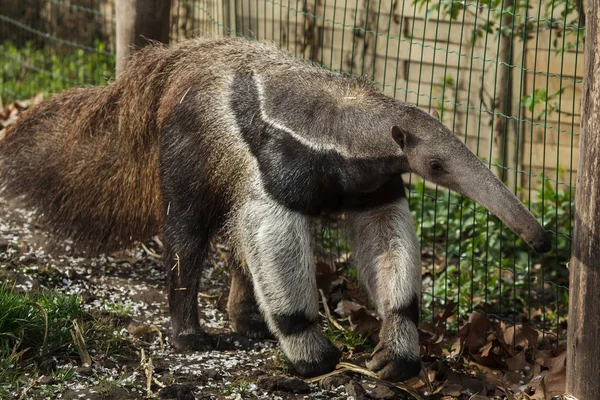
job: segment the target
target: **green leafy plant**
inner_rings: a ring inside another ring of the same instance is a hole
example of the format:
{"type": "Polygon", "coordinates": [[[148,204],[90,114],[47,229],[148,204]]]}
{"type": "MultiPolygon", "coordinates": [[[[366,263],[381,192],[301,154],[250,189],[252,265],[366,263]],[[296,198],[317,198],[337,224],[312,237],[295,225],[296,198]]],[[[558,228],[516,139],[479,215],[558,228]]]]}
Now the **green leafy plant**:
{"type": "MultiPolygon", "coordinates": [[[[585,38],[585,31],[580,10],[581,4],[576,0],[549,0],[540,5],[544,12],[534,10],[534,6],[527,0],[514,0],[509,3],[502,0],[459,1],[451,0],[432,1],[428,0],[413,0],[413,4],[422,9],[427,7],[426,18],[431,18],[435,15],[440,20],[447,19],[454,21],[461,21],[465,12],[476,18],[477,22],[472,29],[472,41],[473,45],[488,35],[495,35],[510,39],[503,46],[511,46],[514,40],[525,42],[532,40],[545,31],[550,31],[557,54],[567,51],[582,49],[585,38]]],[[[564,88],[554,93],[548,93],[546,88],[536,88],[533,93],[522,98],[522,106],[532,111],[535,106],[541,105],[544,110],[536,117],[543,120],[547,114],[558,110],[557,102],[560,98],[564,88]]],[[[511,63],[508,60],[499,60],[499,62],[511,63]]],[[[499,102],[504,99],[494,99],[499,102]]]]}
{"type": "MultiPolygon", "coordinates": [[[[416,222],[417,233],[421,240],[424,253],[431,253],[435,265],[426,280],[423,309],[440,309],[448,301],[452,300],[458,303],[459,314],[465,315],[479,306],[485,305],[487,310],[507,316],[521,315],[526,308],[548,306],[539,292],[544,290],[544,283],[551,282],[558,286],[568,285],[566,266],[570,256],[570,231],[573,225],[574,190],[556,189],[549,181],[545,181],[539,191],[532,191],[531,196],[525,203],[542,222],[552,236],[553,250],[545,255],[534,254],[525,243],[501,223],[499,219],[480,206],[460,195],[446,191],[427,188],[423,182],[417,183],[411,191],[410,203],[416,222]]],[[[556,312],[558,308],[566,306],[568,297],[557,293],[555,304],[551,308],[556,312]]]]}
{"type": "Polygon", "coordinates": [[[230,395],[234,395],[245,396],[249,394],[250,384],[251,383],[245,380],[239,380],[227,386],[224,391],[224,394],[229,396],[230,395]]]}
{"type": "Polygon", "coordinates": [[[30,98],[41,91],[47,95],[60,92],[68,88],[85,85],[103,85],[114,75],[115,61],[114,55],[107,53],[103,43],[97,42],[95,46],[96,51],[77,49],[73,51],[67,51],[63,48],[56,49],[50,48],[40,48],[30,44],[19,48],[9,42],[0,43],[0,57],[2,61],[0,69],[0,94],[4,103],[30,98]]]}
{"type": "Polygon", "coordinates": [[[522,97],[521,102],[522,106],[533,113],[536,106],[540,105],[542,106],[542,110],[535,118],[539,120],[544,120],[547,115],[548,114],[553,112],[559,110],[557,102],[566,88],[562,88],[554,93],[548,93],[545,88],[537,88],[529,95],[522,97]]]}
{"type": "Polygon", "coordinates": [[[488,34],[500,34],[506,37],[513,37],[525,41],[535,38],[532,33],[548,30],[555,30],[555,46],[563,35],[577,35],[579,40],[583,41],[583,29],[579,28],[580,19],[579,10],[580,4],[575,0],[550,0],[544,3],[544,14],[538,18],[533,6],[529,0],[515,0],[509,5],[502,0],[489,0],[467,1],[445,0],[438,1],[422,0],[413,0],[413,4],[421,10],[427,6],[426,19],[432,18],[435,14],[439,18],[446,18],[452,20],[458,20],[464,12],[486,20],[484,23],[479,23],[473,28],[472,35],[473,43],[488,34]],[[512,21],[509,25],[502,24],[501,19],[506,16],[511,17],[512,21]]]}
{"type": "Polygon", "coordinates": [[[326,332],[329,339],[336,345],[340,345],[350,350],[354,350],[358,348],[362,348],[368,344],[368,336],[363,335],[359,333],[355,332],[350,328],[344,329],[340,329],[335,326],[330,322],[328,322],[326,332]]]}

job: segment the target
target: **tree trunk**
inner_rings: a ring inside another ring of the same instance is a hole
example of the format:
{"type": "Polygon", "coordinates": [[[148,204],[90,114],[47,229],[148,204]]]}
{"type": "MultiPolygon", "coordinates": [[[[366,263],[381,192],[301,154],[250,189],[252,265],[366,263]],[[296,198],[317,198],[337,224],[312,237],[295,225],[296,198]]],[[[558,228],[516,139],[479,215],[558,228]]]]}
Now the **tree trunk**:
{"type": "Polygon", "coordinates": [[[600,400],[600,74],[600,5],[598,1],[587,1],[585,59],[582,107],[582,123],[576,199],[575,225],[570,266],[570,289],[567,362],[567,392],[580,400],[600,400]]]}
{"type": "MultiPolygon", "coordinates": [[[[512,86],[511,77],[512,53],[512,49],[514,40],[513,35],[513,18],[511,14],[505,13],[502,18],[501,25],[502,31],[499,36],[499,48],[497,60],[498,63],[497,70],[496,82],[498,82],[495,96],[493,109],[495,114],[493,163],[497,162],[504,167],[512,167],[516,169],[515,153],[514,149],[516,145],[514,138],[510,130],[516,128],[506,116],[510,116],[512,112],[511,103],[511,90],[512,86]]],[[[502,180],[506,182],[508,174],[507,169],[499,167],[495,170],[496,175],[502,180]]],[[[514,6],[514,0],[504,0],[501,7],[505,10],[510,9],[514,6]]]]}
{"type": "Polygon", "coordinates": [[[122,72],[135,49],[146,45],[152,40],[168,43],[169,39],[169,29],[171,0],[116,0],[116,19],[117,49],[116,71],[118,75],[122,72]]]}

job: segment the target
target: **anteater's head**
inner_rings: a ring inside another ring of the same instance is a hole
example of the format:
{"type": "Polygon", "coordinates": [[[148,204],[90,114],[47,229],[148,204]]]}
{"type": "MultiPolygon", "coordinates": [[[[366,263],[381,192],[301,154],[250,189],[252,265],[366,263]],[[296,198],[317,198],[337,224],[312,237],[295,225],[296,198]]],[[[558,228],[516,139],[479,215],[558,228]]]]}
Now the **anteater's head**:
{"type": "Polygon", "coordinates": [[[446,127],[437,118],[417,109],[409,109],[401,123],[391,129],[391,134],[406,156],[409,170],[428,180],[469,197],[499,217],[509,228],[523,239],[537,252],[548,252],[552,247],[547,233],[531,213],[487,166],[476,156],[446,127]]]}

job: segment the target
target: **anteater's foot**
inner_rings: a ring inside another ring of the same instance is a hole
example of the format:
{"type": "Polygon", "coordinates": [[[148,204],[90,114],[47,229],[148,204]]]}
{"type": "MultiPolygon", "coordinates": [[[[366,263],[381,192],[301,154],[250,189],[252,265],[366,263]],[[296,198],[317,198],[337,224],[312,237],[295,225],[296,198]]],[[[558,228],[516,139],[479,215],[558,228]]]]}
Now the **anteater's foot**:
{"type": "Polygon", "coordinates": [[[205,332],[200,330],[190,333],[186,333],[174,334],[172,337],[172,344],[175,349],[180,352],[197,351],[206,351],[215,349],[217,345],[216,339],[205,332]]]}
{"type": "Polygon", "coordinates": [[[232,282],[228,302],[228,307],[229,317],[234,331],[249,338],[258,339],[272,338],[273,336],[260,312],[254,293],[253,284],[248,272],[236,264],[231,270],[232,282]]]}
{"type": "Polygon", "coordinates": [[[342,354],[340,350],[327,340],[324,346],[319,349],[319,352],[314,361],[307,361],[303,360],[291,361],[293,368],[300,376],[308,378],[325,374],[334,370],[340,359],[342,354]]]}
{"type": "Polygon", "coordinates": [[[404,381],[418,375],[421,369],[421,360],[413,355],[401,355],[394,351],[390,345],[383,344],[377,347],[372,355],[372,359],[366,363],[367,368],[377,373],[380,379],[391,381],[404,381]]]}
{"type": "Polygon", "coordinates": [[[232,326],[234,331],[242,335],[252,339],[261,339],[272,338],[273,336],[261,314],[257,311],[250,311],[245,314],[237,314],[230,316],[232,326]]]}

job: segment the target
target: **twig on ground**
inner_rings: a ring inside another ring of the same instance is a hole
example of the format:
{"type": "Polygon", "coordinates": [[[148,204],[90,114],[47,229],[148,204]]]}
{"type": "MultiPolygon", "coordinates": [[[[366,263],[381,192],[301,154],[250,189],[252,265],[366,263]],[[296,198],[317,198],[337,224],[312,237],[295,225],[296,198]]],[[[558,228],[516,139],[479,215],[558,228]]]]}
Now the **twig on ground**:
{"type": "Polygon", "coordinates": [[[134,324],[130,324],[127,328],[135,340],[137,340],[143,335],[153,332],[157,332],[161,349],[164,349],[164,344],[162,332],[160,330],[156,325],[150,324],[144,324],[140,325],[134,324]]]}
{"type": "Polygon", "coordinates": [[[80,327],[76,320],[73,320],[74,330],[70,330],[70,332],[81,359],[82,362],[82,366],[86,367],[90,367],[92,364],[92,360],[86,348],[85,341],[82,334],[80,327]]]}
{"type": "Polygon", "coordinates": [[[42,376],[35,378],[28,387],[24,388],[24,390],[23,390],[18,398],[18,400],[20,400],[24,399],[28,391],[38,384],[39,380],[41,377],[42,376]]]}
{"type": "Polygon", "coordinates": [[[198,292],[198,296],[202,298],[211,299],[219,298],[222,295],[218,294],[213,295],[200,292],[198,292]]]}
{"type": "Polygon", "coordinates": [[[163,242],[162,241],[158,236],[154,236],[152,239],[160,248],[164,248],[163,242]]]}
{"type": "MultiPolygon", "coordinates": [[[[307,382],[312,383],[320,381],[328,377],[343,373],[349,371],[355,372],[368,377],[381,381],[375,373],[365,368],[350,363],[344,362],[340,362],[337,366],[335,371],[330,372],[330,373],[315,377],[307,380],[307,382]]],[[[395,383],[387,382],[391,385],[407,393],[417,400],[423,400],[423,398],[407,385],[400,383],[395,383]]]]}
{"type": "Polygon", "coordinates": [[[147,247],[144,243],[141,243],[141,246],[148,255],[156,259],[162,259],[162,255],[158,254],[152,250],[147,247]]]}
{"type": "Polygon", "coordinates": [[[147,397],[149,398],[153,397],[153,393],[151,387],[153,380],[153,364],[151,356],[146,357],[144,349],[142,347],[141,352],[141,359],[140,363],[144,370],[146,378],[146,383],[147,397]]]}
{"type": "Polygon", "coordinates": [[[422,366],[420,374],[421,375],[424,377],[423,381],[428,385],[429,389],[429,390],[433,392],[434,388],[434,387],[430,379],[429,378],[427,371],[422,366]]]}
{"type": "Polygon", "coordinates": [[[24,339],[24,330],[21,330],[20,334],[19,335],[19,340],[15,344],[8,358],[8,362],[10,363],[14,360],[18,360],[22,355],[30,349],[31,348],[27,348],[20,351],[17,351],[18,349],[21,345],[24,339]]]}
{"type": "Polygon", "coordinates": [[[342,331],[347,331],[347,329],[342,326],[338,321],[333,318],[330,312],[325,295],[322,289],[319,289],[319,291],[323,305],[327,319],[330,322],[338,329],[342,331]]]}

